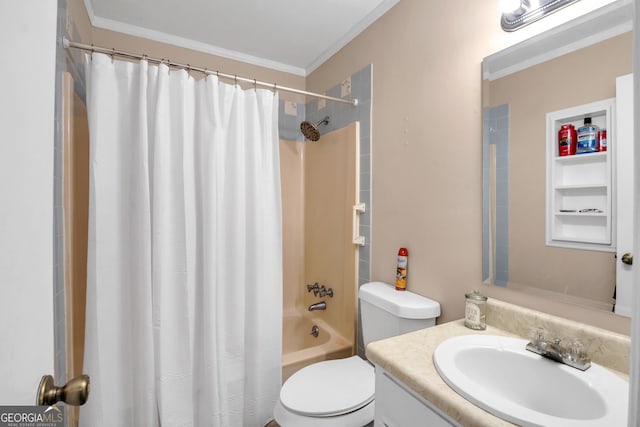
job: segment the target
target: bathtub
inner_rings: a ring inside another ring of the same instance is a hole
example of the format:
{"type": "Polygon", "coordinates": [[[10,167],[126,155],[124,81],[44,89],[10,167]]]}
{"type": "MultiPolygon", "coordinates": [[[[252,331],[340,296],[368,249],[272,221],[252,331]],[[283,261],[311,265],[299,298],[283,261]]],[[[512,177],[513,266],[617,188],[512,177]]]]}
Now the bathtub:
{"type": "Polygon", "coordinates": [[[353,342],[340,335],[319,317],[305,313],[301,314],[297,311],[285,312],[283,320],[283,341],[282,372],[283,382],[300,369],[308,365],[319,361],[343,358],[353,355],[354,347],[353,342]],[[313,325],[317,325],[319,330],[317,338],[311,335],[313,325]]]}

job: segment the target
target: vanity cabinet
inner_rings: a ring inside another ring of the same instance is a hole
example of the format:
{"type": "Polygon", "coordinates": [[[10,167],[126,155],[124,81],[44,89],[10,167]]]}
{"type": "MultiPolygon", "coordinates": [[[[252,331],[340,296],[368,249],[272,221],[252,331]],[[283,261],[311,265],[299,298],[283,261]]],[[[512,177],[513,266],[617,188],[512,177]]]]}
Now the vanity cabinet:
{"type": "Polygon", "coordinates": [[[414,393],[405,385],[376,364],[375,369],[376,374],[375,385],[375,416],[374,427],[405,427],[419,425],[434,427],[461,426],[430,403],[414,393]]]}
{"type": "Polygon", "coordinates": [[[546,234],[546,245],[603,251],[615,251],[615,206],[613,200],[615,189],[613,183],[613,153],[616,148],[613,115],[615,102],[615,98],[596,102],[548,113],[546,119],[547,141],[546,234]],[[607,131],[607,151],[559,156],[558,133],[562,125],[571,124],[577,129],[583,125],[585,117],[591,117],[593,124],[607,131]]]}

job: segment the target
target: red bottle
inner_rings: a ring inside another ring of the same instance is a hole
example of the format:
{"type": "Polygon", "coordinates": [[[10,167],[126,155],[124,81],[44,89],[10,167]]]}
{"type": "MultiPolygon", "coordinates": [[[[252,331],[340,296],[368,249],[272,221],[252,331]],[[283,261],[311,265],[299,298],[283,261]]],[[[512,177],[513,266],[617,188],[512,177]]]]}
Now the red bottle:
{"type": "Polygon", "coordinates": [[[402,291],[406,290],[407,264],[408,260],[408,250],[405,248],[400,248],[398,253],[397,266],[395,286],[396,290],[402,291]]]}
{"type": "Polygon", "coordinates": [[[597,135],[598,151],[607,151],[607,142],[606,129],[601,129],[598,133],[597,135]]]}
{"type": "Polygon", "coordinates": [[[576,154],[577,140],[577,133],[575,127],[571,124],[562,125],[558,133],[558,142],[559,156],[563,156],[572,155],[576,154]]]}

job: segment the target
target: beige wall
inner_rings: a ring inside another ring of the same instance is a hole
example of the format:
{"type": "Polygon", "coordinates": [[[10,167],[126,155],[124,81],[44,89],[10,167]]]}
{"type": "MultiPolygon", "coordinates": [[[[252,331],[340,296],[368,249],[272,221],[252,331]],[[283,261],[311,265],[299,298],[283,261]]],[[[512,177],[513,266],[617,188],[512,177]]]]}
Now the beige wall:
{"type": "Polygon", "coordinates": [[[368,63],[373,63],[372,178],[372,240],[371,279],[393,283],[398,247],[409,248],[408,289],[435,299],[443,305],[440,323],[462,317],[464,293],[481,285],[481,107],[480,62],[487,52],[490,39],[499,33],[497,9],[490,6],[491,2],[403,0],[308,78],[307,90],[321,90],[368,63]]]}
{"type": "MultiPolygon", "coordinates": [[[[63,76],[63,168],[64,239],[64,273],[66,324],[66,333],[67,379],[75,378],[83,373],[87,263],[89,196],[89,140],[87,111],[83,101],[78,97],[73,88],[73,80],[70,74],[65,72],[63,76]]],[[[69,426],[78,426],[79,407],[69,407],[68,412],[69,426]]]]}
{"type": "Polygon", "coordinates": [[[631,32],[490,82],[488,91],[483,94],[485,99],[490,95],[489,106],[508,104],[510,113],[509,144],[509,285],[528,286],[586,299],[610,307],[615,284],[616,261],[612,252],[587,251],[546,246],[545,241],[546,113],[616,96],[615,78],[631,72],[631,32]]]}
{"type": "Polygon", "coordinates": [[[409,289],[437,300],[443,305],[439,323],[463,317],[464,292],[477,288],[488,295],[624,333],[629,333],[629,320],[609,314],[558,303],[496,287],[483,285],[481,278],[481,164],[481,62],[483,57],[547,28],[558,20],[571,18],[572,6],[514,33],[504,33],[499,26],[498,0],[480,1],[453,0],[444,2],[429,2],[421,0],[403,0],[307,78],[307,91],[322,91],[369,63],[373,63],[372,187],[372,279],[391,282],[394,276],[397,249],[403,245],[409,248],[409,289]]]}
{"type": "MultiPolygon", "coordinates": [[[[481,61],[483,57],[570,18],[572,14],[585,8],[592,8],[612,0],[580,2],[514,33],[503,33],[499,26],[498,0],[477,1],[459,0],[438,1],[403,0],[314,72],[306,79],[229,61],[225,72],[248,74],[267,81],[274,72],[279,83],[314,91],[324,91],[369,63],[373,64],[372,177],[372,240],[371,279],[391,282],[394,275],[397,249],[402,246],[410,248],[408,289],[440,301],[443,308],[439,323],[463,317],[463,294],[470,289],[479,288],[488,295],[614,330],[629,333],[629,321],[612,315],[560,304],[481,284],[481,61]]],[[[93,28],[93,43],[133,50],[216,69],[228,61],[180,49],[173,51],[169,46],[93,28]]]]}
{"type": "MultiPolygon", "coordinates": [[[[279,85],[300,89],[305,89],[305,78],[303,77],[221,57],[129,35],[91,26],[83,0],[67,0],[69,13],[83,43],[92,44],[102,47],[117,49],[140,54],[145,54],[151,57],[170,59],[172,61],[209,69],[268,82],[273,82],[279,85]]],[[[304,103],[304,97],[280,91],[280,98],[304,103]]],[[[193,73],[194,77],[199,78],[202,73],[193,73]]]]}
{"type": "Polygon", "coordinates": [[[67,12],[70,19],[68,23],[67,34],[71,34],[74,38],[78,36],[79,40],[75,40],[83,43],[92,44],[92,32],[93,30],[84,4],[84,0],[67,0],[67,12]]]}

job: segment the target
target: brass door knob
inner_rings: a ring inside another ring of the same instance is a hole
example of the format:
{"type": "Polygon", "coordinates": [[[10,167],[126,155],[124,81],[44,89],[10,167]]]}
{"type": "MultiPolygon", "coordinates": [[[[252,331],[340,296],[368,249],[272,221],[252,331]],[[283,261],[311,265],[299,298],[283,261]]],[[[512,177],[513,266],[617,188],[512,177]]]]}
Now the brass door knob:
{"type": "Polygon", "coordinates": [[[54,385],[54,378],[50,375],[46,375],[42,377],[38,390],[36,404],[41,406],[45,405],[49,406],[53,405],[59,401],[62,401],[70,405],[77,406],[83,405],[88,399],[90,388],[90,379],[88,375],[81,375],[71,380],[61,388],[54,385]]]}
{"type": "Polygon", "coordinates": [[[631,265],[633,264],[633,255],[630,253],[626,253],[622,256],[621,260],[624,264],[631,265]]]}

